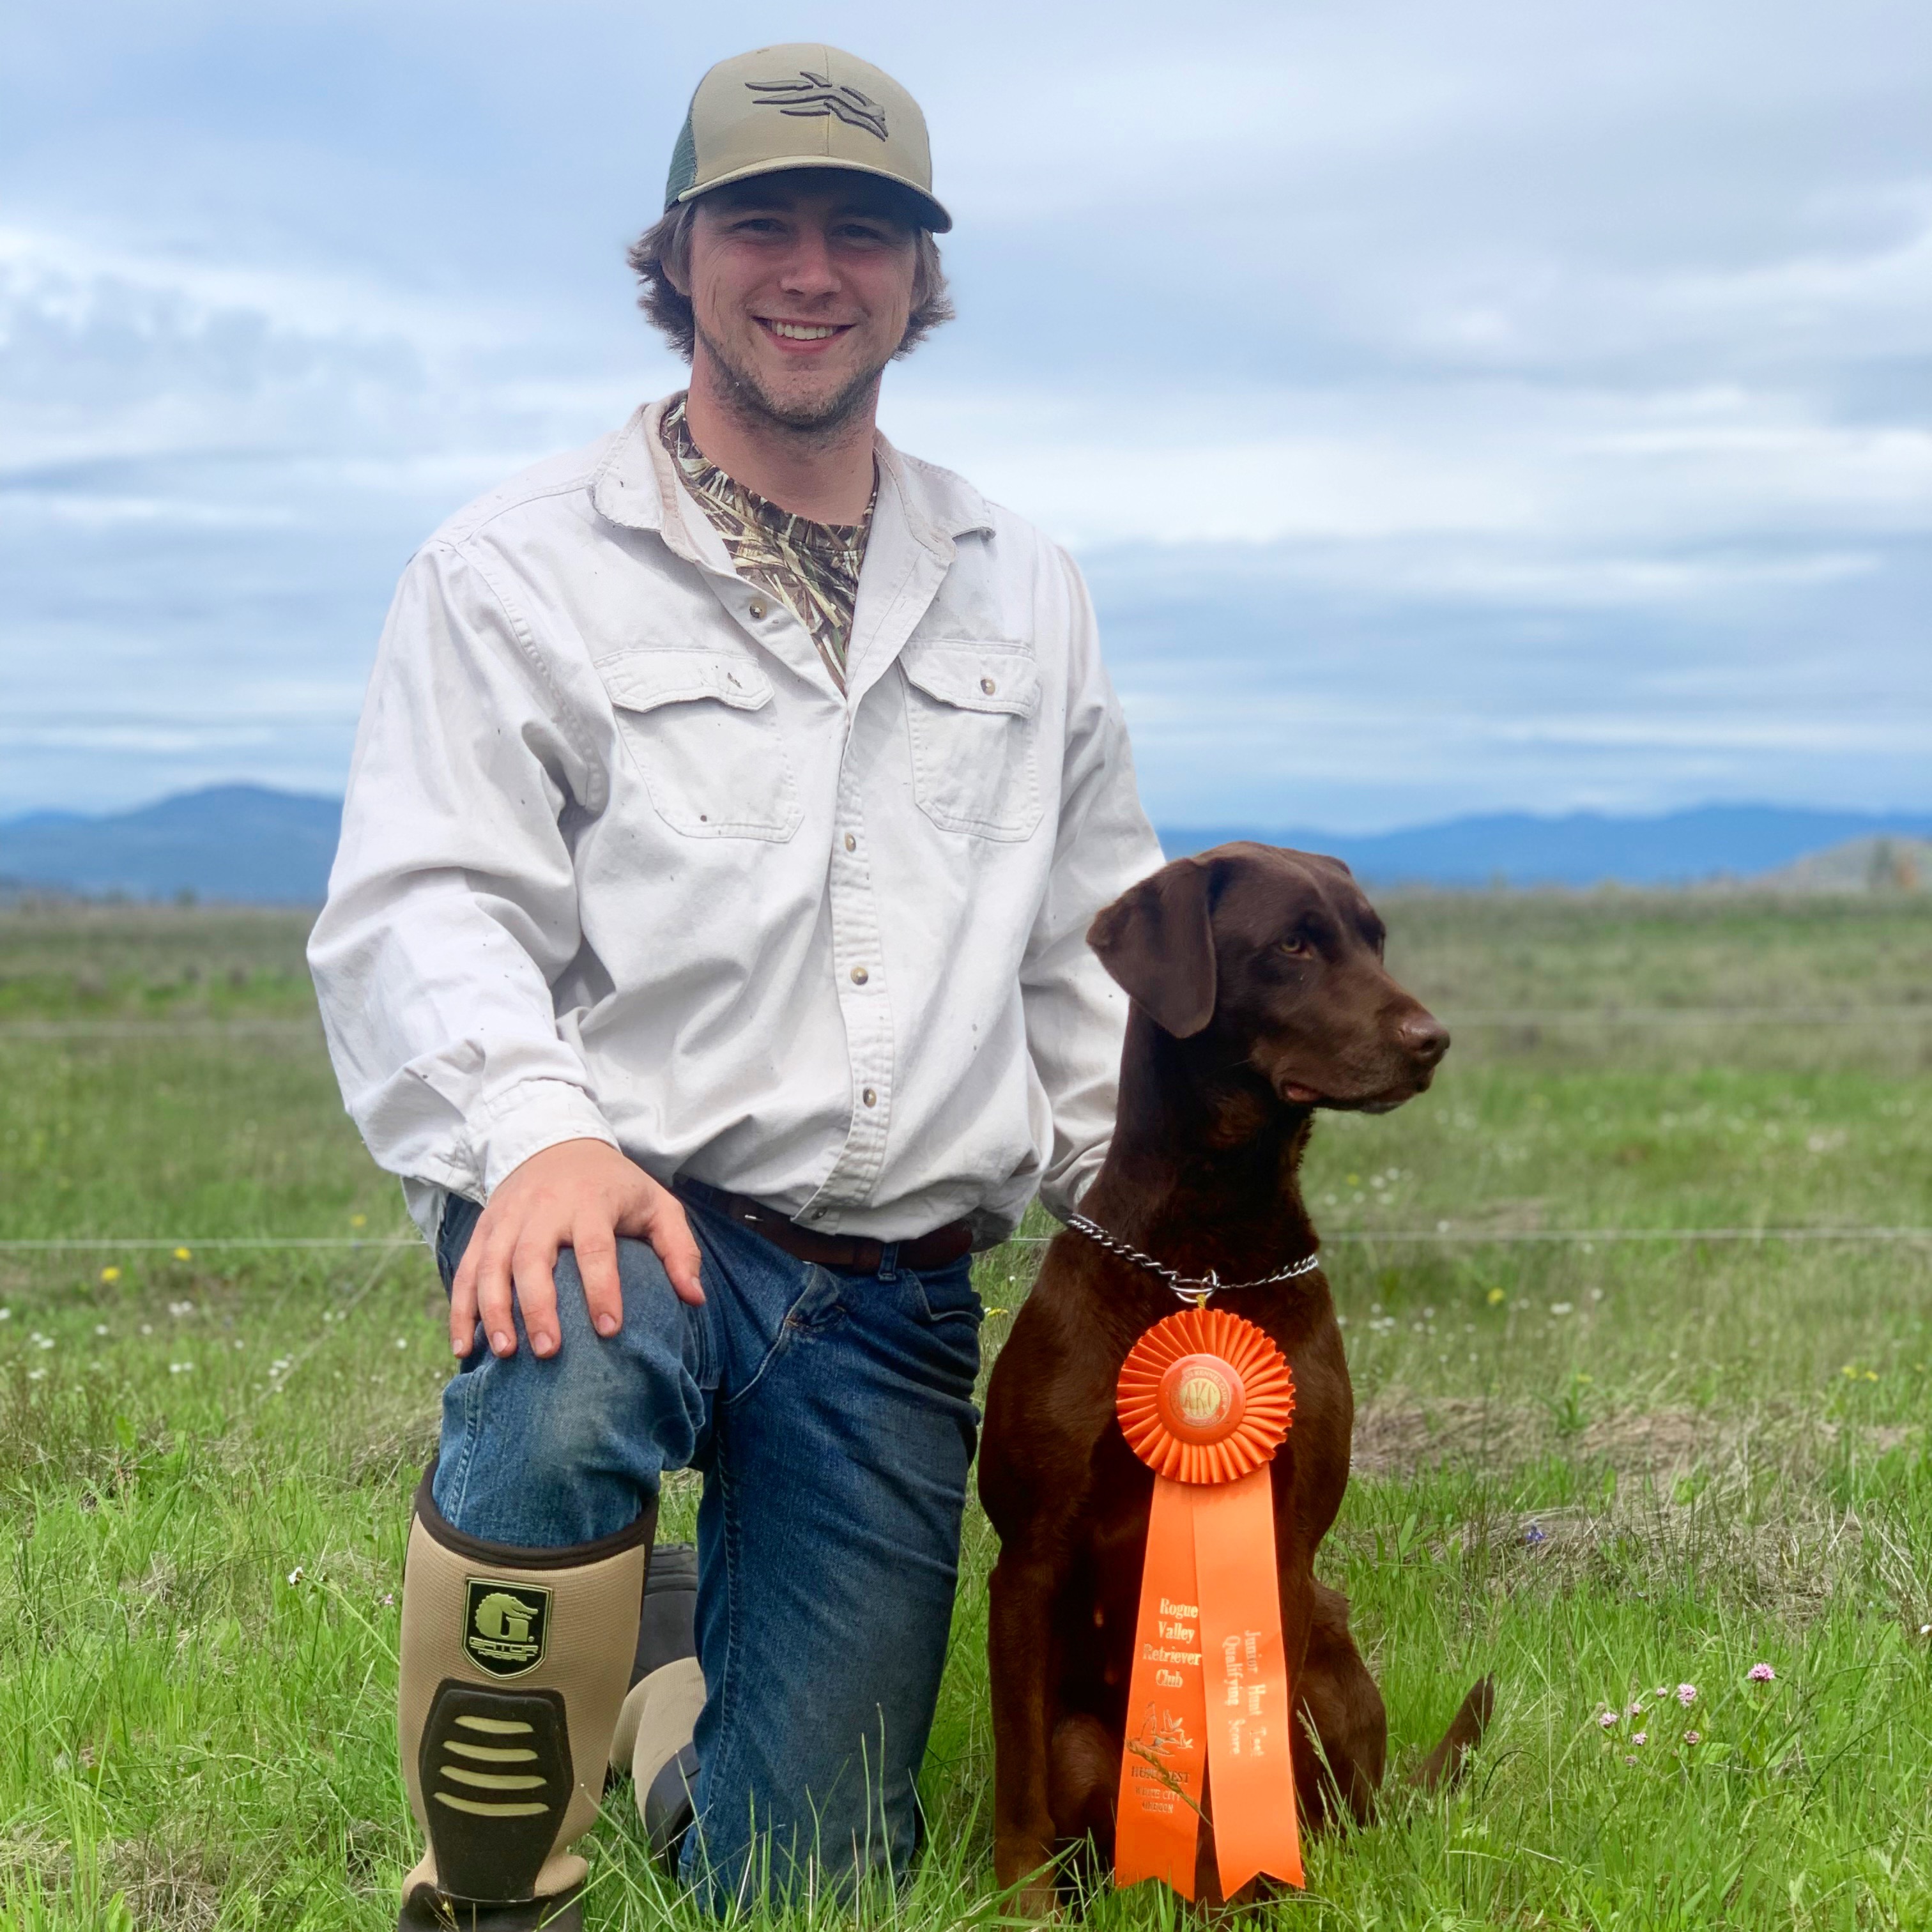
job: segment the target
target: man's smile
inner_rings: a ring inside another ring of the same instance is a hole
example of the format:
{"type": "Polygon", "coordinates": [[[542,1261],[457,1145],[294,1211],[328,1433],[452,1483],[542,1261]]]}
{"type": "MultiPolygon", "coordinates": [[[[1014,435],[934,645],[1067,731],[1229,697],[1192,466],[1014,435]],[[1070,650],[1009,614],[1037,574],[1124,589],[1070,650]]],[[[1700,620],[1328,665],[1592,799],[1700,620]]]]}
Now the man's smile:
{"type": "Polygon", "coordinates": [[[812,322],[757,316],[754,320],[765,332],[780,340],[790,343],[814,344],[827,340],[848,332],[856,325],[812,322]]]}

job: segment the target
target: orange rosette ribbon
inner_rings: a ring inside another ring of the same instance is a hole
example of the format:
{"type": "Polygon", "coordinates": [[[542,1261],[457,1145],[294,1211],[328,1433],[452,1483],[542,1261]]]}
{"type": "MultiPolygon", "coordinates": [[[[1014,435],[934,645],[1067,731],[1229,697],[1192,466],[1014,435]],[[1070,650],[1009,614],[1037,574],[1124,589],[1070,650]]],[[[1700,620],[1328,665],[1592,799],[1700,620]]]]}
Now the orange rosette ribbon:
{"type": "Polygon", "coordinates": [[[1123,1888],[1152,1877],[1194,1898],[1198,1828],[1211,1774],[1214,1844],[1222,1896],[1228,1898],[1259,1872],[1303,1886],[1291,1746],[1292,1696],[1282,1631],[1269,1465],[1292,1424],[1294,1405],[1293,1375],[1280,1350],[1258,1327],[1237,1316],[1198,1305],[1162,1320],[1138,1340],[1118,1378],[1116,1410],[1128,1444],[1156,1474],[1136,1629],[1117,1816],[1115,1885],[1123,1888]]]}

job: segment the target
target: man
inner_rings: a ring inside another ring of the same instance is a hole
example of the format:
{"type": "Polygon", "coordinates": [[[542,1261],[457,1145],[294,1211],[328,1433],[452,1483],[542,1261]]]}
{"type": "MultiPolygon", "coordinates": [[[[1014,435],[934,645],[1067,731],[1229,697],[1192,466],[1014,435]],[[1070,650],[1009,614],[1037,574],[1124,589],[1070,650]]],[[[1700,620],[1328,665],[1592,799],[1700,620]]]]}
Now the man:
{"type": "Polygon", "coordinates": [[[310,954],[348,1108],[439,1249],[460,1369],[445,1394],[440,1450],[418,1493],[405,1576],[400,1693],[402,1767],[430,1852],[406,1880],[403,1924],[573,1925],[586,1864],[570,1847],[593,1819],[614,1734],[659,1813],[692,1787],[681,1869],[714,1905],[818,1870],[835,1885],[904,1869],[950,1623],[979,1353],[970,1254],[1006,1236],[1035,1194],[1064,1213],[1099,1168],[1110,1128],[1124,1005],[1084,944],[1092,914],[1158,863],[1080,576],[1059,549],[953,476],[900,454],[874,428],[883,369],[948,314],[922,117],[890,77],[835,49],[772,47],[715,67],[699,85],[673,159],[664,218],[633,250],[648,309],[691,359],[690,386],[584,452],[538,466],[457,515],[409,566],[386,630],[354,759],[340,853],[310,954]],[[700,1468],[696,1661],[636,1656],[660,1477],[700,1468]]]}

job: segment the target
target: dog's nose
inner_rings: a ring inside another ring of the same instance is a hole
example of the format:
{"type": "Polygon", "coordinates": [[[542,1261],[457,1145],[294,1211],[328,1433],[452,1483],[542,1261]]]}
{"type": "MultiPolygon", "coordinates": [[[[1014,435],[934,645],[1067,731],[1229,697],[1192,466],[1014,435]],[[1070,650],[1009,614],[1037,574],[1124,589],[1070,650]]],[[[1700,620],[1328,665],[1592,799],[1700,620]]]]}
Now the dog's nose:
{"type": "Polygon", "coordinates": [[[1416,1060],[1432,1067],[1442,1059],[1450,1044],[1450,1036],[1447,1028],[1427,1012],[1418,1011],[1404,1020],[1398,1029],[1398,1036],[1404,1049],[1416,1060]]]}

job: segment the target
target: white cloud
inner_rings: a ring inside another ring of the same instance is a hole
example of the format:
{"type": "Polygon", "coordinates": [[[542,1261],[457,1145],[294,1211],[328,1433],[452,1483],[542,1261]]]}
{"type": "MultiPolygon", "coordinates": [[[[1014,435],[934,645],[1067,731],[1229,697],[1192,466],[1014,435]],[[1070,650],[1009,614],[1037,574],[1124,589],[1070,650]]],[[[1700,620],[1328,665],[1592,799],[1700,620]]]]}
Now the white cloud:
{"type": "MultiPolygon", "coordinates": [[[[975,30],[873,0],[826,0],[825,32],[902,74],[931,112],[962,320],[888,379],[888,429],[1077,545],[1090,564],[1156,811],[1239,809],[1301,822],[1475,806],[1734,796],[1927,797],[1932,643],[1932,62],[1918,1],[1645,0],[1596,14],[1519,0],[1366,0],[1354,6],[1122,0],[1107,18],[988,0],[975,30]]],[[[136,796],[200,775],[338,782],[356,690],[400,563],[442,514],[525,461],[599,434],[678,374],[632,310],[621,245],[646,218],[688,88],[710,58],[797,30],[780,0],[752,0],[726,18],[583,0],[538,10],[496,0],[311,0],[277,10],[193,0],[166,14],[107,0],[104,11],[13,24],[0,90],[0,542],[14,592],[0,622],[9,747],[0,807],[136,796]]]]}
{"type": "MultiPolygon", "coordinates": [[[[1932,428],[1831,422],[1800,398],[1730,388],[1664,392],[1445,380],[1304,391],[1065,395],[921,396],[912,408],[896,400],[888,423],[914,446],[941,453],[990,490],[1078,546],[1138,540],[1168,544],[1513,536],[1531,545],[1569,543],[1582,572],[1606,544],[1657,544],[1654,568],[1626,573],[1633,594],[1652,602],[1676,583],[1695,595],[1704,579],[1677,561],[1685,547],[1794,532],[1932,530],[1932,428]]],[[[1540,578],[1552,568],[1547,556],[1525,558],[1522,569],[1540,578]]],[[[1602,596],[1611,580],[1596,568],[1594,586],[1580,594],[1602,596]]]]}
{"type": "Polygon", "coordinates": [[[315,272],[93,241],[71,233],[17,226],[0,226],[0,273],[50,317],[81,332],[132,296],[150,316],[181,315],[202,328],[223,316],[251,317],[277,333],[296,337],[408,340],[421,351],[440,352],[501,340],[503,327],[471,305],[430,303],[410,298],[378,278],[315,272]]]}

